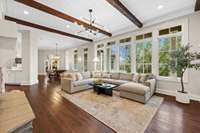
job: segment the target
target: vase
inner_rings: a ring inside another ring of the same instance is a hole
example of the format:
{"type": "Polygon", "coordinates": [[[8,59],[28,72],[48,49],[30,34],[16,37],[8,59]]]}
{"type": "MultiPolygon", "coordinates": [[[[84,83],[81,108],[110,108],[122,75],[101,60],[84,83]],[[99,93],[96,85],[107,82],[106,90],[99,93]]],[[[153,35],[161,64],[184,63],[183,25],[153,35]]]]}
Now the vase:
{"type": "Polygon", "coordinates": [[[190,102],[190,98],[189,93],[185,92],[184,93],[180,91],[177,91],[176,94],[176,101],[180,103],[187,104],[191,103],[190,102]]]}

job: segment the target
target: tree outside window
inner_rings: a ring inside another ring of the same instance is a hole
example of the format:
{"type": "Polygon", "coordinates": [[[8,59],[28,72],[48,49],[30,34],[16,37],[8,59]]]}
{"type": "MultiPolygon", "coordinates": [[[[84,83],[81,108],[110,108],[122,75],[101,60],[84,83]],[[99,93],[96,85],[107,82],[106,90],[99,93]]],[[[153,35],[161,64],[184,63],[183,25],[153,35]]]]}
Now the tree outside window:
{"type": "Polygon", "coordinates": [[[137,73],[151,73],[152,71],[152,64],[151,66],[152,60],[152,41],[150,40],[146,41],[148,40],[143,40],[145,41],[141,41],[137,43],[136,44],[136,64],[137,62],[136,69],[137,73]]]}
{"type": "Polygon", "coordinates": [[[122,45],[124,46],[120,46],[119,49],[119,68],[121,72],[123,72],[130,73],[131,71],[131,46],[129,45],[122,45]]]}
{"type": "Polygon", "coordinates": [[[159,40],[159,51],[160,49],[159,56],[159,75],[161,76],[168,77],[175,76],[180,77],[180,72],[175,70],[172,70],[169,65],[169,64],[172,63],[172,59],[175,66],[177,62],[177,60],[175,56],[173,56],[176,51],[177,53],[177,50],[181,47],[181,43],[182,37],[180,36],[173,36],[169,37],[161,37],[159,40]],[[176,75],[173,74],[175,73],[176,75]]]}

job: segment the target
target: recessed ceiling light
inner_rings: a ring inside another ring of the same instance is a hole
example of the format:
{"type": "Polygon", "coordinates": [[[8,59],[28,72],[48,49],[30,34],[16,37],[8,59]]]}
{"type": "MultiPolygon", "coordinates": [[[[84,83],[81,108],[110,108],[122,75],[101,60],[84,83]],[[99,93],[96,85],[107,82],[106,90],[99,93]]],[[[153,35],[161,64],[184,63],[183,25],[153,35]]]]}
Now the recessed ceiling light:
{"type": "Polygon", "coordinates": [[[28,11],[24,10],[24,14],[27,15],[30,13],[28,11]]]}
{"type": "Polygon", "coordinates": [[[159,10],[163,9],[165,7],[162,5],[160,5],[156,8],[159,10]]]}
{"type": "Polygon", "coordinates": [[[67,28],[70,28],[70,25],[66,25],[67,28]]]}

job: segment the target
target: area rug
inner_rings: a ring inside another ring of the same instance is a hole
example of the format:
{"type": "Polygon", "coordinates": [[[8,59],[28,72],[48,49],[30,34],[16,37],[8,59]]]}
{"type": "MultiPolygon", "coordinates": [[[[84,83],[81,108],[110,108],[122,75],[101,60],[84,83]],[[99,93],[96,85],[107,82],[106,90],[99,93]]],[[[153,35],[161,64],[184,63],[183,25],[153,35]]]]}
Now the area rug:
{"type": "Polygon", "coordinates": [[[92,90],[88,90],[88,91],[81,92],[74,94],[71,95],[61,91],[59,93],[64,97],[90,114],[116,131],[119,133],[143,133],[147,127],[161,104],[163,100],[163,98],[162,97],[154,96],[149,100],[147,104],[143,104],[119,97],[119,92],[114,90],[112,98],[111,96],[102,95],[98,95],[94,92],[92,90]]]}

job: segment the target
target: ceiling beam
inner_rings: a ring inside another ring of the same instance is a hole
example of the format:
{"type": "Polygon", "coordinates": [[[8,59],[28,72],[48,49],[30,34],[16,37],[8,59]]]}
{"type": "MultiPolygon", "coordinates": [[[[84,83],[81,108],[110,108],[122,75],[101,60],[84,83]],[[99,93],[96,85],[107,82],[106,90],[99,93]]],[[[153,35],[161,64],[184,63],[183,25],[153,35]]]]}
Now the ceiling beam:
{"type": "Polygon", "coordinates": [[[5,19],[11,21],[15,22],[22,25],[27,26],[38,29],[54,33],[62,35],[69,37],[78,39],[86,41],[93,42],[93,40],[88,38],[83,37],[72,34],[58,30],[44,26],[36,24],[22,20],[12,17],[8,16],[5,16],[5,19]]]}
{"type": "Polygon", "coordinates": [[[200,9],[200,0],[196,0],[195,9],[195,11],[199,11],[200,9]]]}
{"type": "Polygon", "coordinates": [[[105,0],[109,3],[120,12],[125,16],[137,26],[140,28],[144,27],[143,26],[142,22],[140,22],[140,20],[136,18],[136,16],[131,13],[119,0],[105,0]]]}
{"type": "Polygon", "coordinates": [[[112,36],[112,34],[106,31],[95,26],[91,26],[91,25],[83,21],[73,17],[69,15],[56,10],[52,8],[40,3],[33,0],[14,0],[16,1],[23,4],[39,10],[52,15],[68,21],[74,23],[76,23],[81,26],[81,25],[87,28],[89,27],[93,29],[91,30],[98,31],[100,33],[101,33],[110,37],[112,36]]]}

